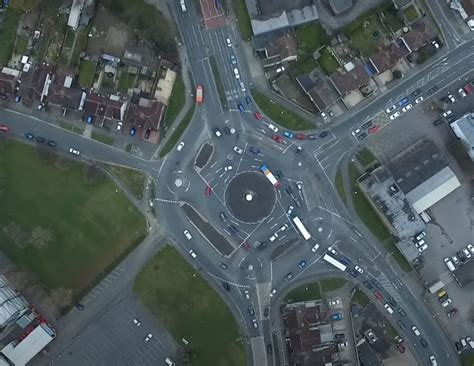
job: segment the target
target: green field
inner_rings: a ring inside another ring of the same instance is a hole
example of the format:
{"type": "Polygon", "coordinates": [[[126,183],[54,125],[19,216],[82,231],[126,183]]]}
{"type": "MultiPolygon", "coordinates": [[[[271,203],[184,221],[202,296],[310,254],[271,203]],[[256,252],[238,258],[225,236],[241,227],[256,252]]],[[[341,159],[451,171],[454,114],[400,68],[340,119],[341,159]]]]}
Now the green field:
{"type": "Polygon", "coordinates": [[[94,74],[96,65],[94,62],[87,60],[82,60],[79,65],[79,76],[78,80],[80,85],[87,87],[91,86],[94,78],[94,74]]]}
{"type": "Polygon", "coordinates": [[[335,181],[335,186],[338,193],[340,197],[345,204],[347,204],[347,200],[346,193],[344,188],[344,184],[342,172],[340,167],[339,167],[336,174],[335,181]]]}
{"type": "Polygon", "coordinates": [[[260,109],[271,119],[282,127],[286,128],[293,131],[298,131],[314,129],[315,127],[311,122],[300,116],[292,111],[272,101],[264,95],[260,93],[254,89],[250,90],[252,95],[260,109]]]}
{"type": "Polygon", "coordinates": [[[2,27],[0,27],[0,64],[5,65],[9,62],[13,51],[14,43],[16,35],[16,31],[18,24],[20,13],[16,11],[10,6],[5,12],[2,27]]]}
{"type": "Polygon", "coordinates": [[[370,300],[367,296],[362,290],[358,289],[353,296],[351,300],[351,301],[356,303],[363,307],[367,306],[370,301],[370,300]]]}
{"type": "Polygon", "coordinates": [[[324,29],[319,22],[310,22],[312,23],[307,23],[296,28],[296,39],[297,43],[298,53],[305,54],[311,54],[318,49],[324,45],[329,44],[330,38],[324,29]]]}
{"type": "Polygon", "coordinates": [[[173,123],[180,112],[184,108],[185,102],[185,88],[182,76],[179,72],[174,84],[169,103],[163,123],[165,127],[169,127],[173,123]]]}
{"type": "Polygon", "coordinates": [[[235,15],[238,21],[238,25],[241,36],[244,41],[250,40],[253,34],[249,15],[246,7],[245,0],[232,0],[235,15]]]}
{"type": "Polygon", "coordinates": [[[474,366],[474,353],[472,354],[463,356],[462,359],[463,362],[463,366],[474,366]]]}
{"type": "MultiPolygon", "coordinates": [[[[237,340],[240,336],[235,319],[226,304],[196,271],[174,248],[167,246],[157,253],[140,272],[137,277],[134,288],[135,293],[140,302],[144,305],[165,325],[177,342],[183,337],[189,341],[190,358],[194,366],[208,365],[219,366],[243,366],[247,363],[244,345],[237,340]]],[[[239,291],[234,288],[230,291],[239,291]]]]}
{"type": "Polygon", "coordinates": [[[10,142],[5,148],[0,149],[0,193],[2,205],[0,212],[0,248],[21,268],[36,273],[42,283],[50,289],[61,287],[72,290],[73,297],[77,297],[88,288],[128,251],[144,239],[146,232],[145,219],[128,201],[122,192],[98,170],[66,158],[59,158],[48,150],[33,147],[15,142],[10,142]]]}
{"type": "Polygon", "coordinates": [[[305,301],[318,300],[322,298],[320,286],[318,282],[314,282],[300,286],[296,288],[289,293],[287,295],[284,300],[285,302],[290,303],[303,302],[305,301]]]}
{"type": "Polygon", "coordinates": [[[327,278],[329,279],[324,279],[320,281],[321,290],[324,292],[331,292],[336,290],[344,286],[347,282],[345,279],[337,278],[327,278]]]}
{"type": "Polygon", "coordinates": [[[416,20],[419,16],[417,11],[414,5],[412,5],[407,8],[403,10],[403,13],[409,22],[412,22],[416,20]]]}
{"type": "Polygon", "coordinates": [[[365,167],[366,167],[376,161],[376,157],[375,156],[370,149],[366,148],[365,148],[355,154],[360,163],[365,167]]]}
{"type": "Polygon", "coordinates": [[[110,165],[106,168],[121,181],[135,197],[139,200],[143,198],[143,193],[146,175],[142,172],[137,170],[123,167],[114,165],[110,165]]]}
{"type": "Polygon", "coordinates": [[[112,137],[96,133],[92,133],[91,137],[95,140],[103,143],[108,145],[112,145],[114,141],[112,137]]]}

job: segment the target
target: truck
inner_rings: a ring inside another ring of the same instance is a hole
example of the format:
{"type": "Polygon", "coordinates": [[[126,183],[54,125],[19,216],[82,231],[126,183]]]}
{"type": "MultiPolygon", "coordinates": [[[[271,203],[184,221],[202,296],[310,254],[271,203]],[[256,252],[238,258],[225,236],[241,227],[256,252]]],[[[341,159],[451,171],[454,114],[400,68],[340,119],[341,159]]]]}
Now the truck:
{"type": "Polygon", "coordinates": [[[203,102],[203,86],[200,84],[198,84],[196,90],[196,103],[198,104],[202,104],[203,102]]]}
{"type": "Polygon", "coordinates": [[[438,280],[429,287],[429,291],[432,295],[433,294],[440,290],[444,287],[444,283],[442,281],[438,280]]]}
{"type": "Polygon", "coordinates": [[[281,186],[281,183],[279,182],[265,164],[259,167],[261,171],[272,184],[275,188],[277,188],[281,186]]]}

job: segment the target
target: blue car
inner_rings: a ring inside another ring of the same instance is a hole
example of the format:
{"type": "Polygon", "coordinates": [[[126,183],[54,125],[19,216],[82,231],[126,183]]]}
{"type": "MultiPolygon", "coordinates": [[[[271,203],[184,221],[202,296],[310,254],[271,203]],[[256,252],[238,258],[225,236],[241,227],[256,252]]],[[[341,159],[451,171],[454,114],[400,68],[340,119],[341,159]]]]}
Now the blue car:
{"type": "Polygon", "coordinates": [[[133,128],[131,128],[129,133],[132,137],[133,136],[136,134],[136,129],[134,126],[133,128]]]}
{"type": "Polygon", "coordinates": [[[340,313],[336,313],[336,314],[331,315],[331,318],[334,320],[341,320],[343,318],[341,314],[340,313]]]}
{"type": "Polygon", "coordinates": [[[246,102],[249,107],[253,106],[253,103],[250,97],[247,96],[246,98],[246,102]]]}
{"type": "Polygon", "coordinates": [[[287,131],[283,131],[283,135],[288,138],[293,138],[294,136],[295,135],[291,132],[287,131]]]}
{"type": "Polygon", "coordinates": [[[87,116],[86,121],[86,123],[91,124],[93,123],[93,117],[94,116],[91,115],[87,116]]]}
{"type": "Polygon", "coordinates": [[[250,145],[249,149],[252,153],[257,154],[259,154],[259,149],[255,147],[251,146],[250,145]]]}
{"type": "Polygon", "coordinates": [[[403,107],[408,104],[409,100],[408,97],[403,97],[405,98],[401,99],[398,103],[400,107],[403,107]]]}
{"type": "Polygon", "coordinates": [[[239,110],[240,113],[243,114],[245,110],[243,104],[241,103],[240,102],[237,106],[239,110]]]}
{"type": "Polygon", "coordinates": [[[300,262],[299,261],[298,268],[302,269],[306,266],[307,262],[303,260],[300,262]]]}

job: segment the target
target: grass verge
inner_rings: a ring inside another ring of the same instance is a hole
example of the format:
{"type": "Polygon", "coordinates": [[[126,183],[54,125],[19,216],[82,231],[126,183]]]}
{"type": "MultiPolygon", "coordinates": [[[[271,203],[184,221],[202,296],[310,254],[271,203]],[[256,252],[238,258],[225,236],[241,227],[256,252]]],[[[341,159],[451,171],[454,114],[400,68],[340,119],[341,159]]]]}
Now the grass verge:
{"type": "Polygon", "coordinates": [[[289,293],[287,295],[284,300],[287,303],[292,303],[308,301],[314,300],[318,300],[322,298],[320,286],[318,282],[314,282],[300,286],[296,288],[289,293]]]}
{"type": "Polygon", "coordinates": [[[347,200],[346,193],[344,187],[343,177],[341,169],[341,167],[339,167],[337,171],[335,179],[335,183],[336,189],[341,199],[344,203],[345,204],[347,204],[347,200]]]}
{"type": "Polygon", "coordinates": [[[82,127],[75,126],[75,125],[64,122],[61,122],[59,123],[61,128],[65,129],[78,134],[82,134],[84,132],[84,128],[82,127]]]}
{"type": "Polygon", "coordinates": [[[334,291],[344,286],[347,282],[345,279],[335,278],[327,278],[329,279],[324,279],[320,281],[320,284],[322,292],[329,292],[334,291]]]}
{"type": "Polygon", "coordinates": [[[246,364],[246,357],[243,344],[237,341],[240,336],[235,320],[232,314],[224,302],[199,274],[182,257],[174,248],[167,246],[157,253],[138,274],[134,287],[134,291],[140,302],[146,306],[157,318],[161,320],[178,343],[183,336],[189,341],[190,357],[193,365],[242,366],[246,364]]]}
{"type": "Polygon", "coordinates": [[[297,131],[313,129],[316,127],[312,123],[295,113],[286,108],[279,105],[268,98],[254,89],[252,89],[251,92],[253,97],[255,101],[263,112],[275,122],[281,126],[290,130],[297,131]]]}
{"type": "Polygon", "coordinates": [[[163,127],[168,127],[173,123],[180,112],[183,108],[185,104],[185,88],[182,76],[178,73],[171,95],[168,107],[166,111],[166,115],[163,122],[163,127]]]}
{"type": "Polygon", "coordinates": [[[365,167],[366,167],[371,164],[377,160],[375,156],[371,151],[370,149],[366,148],[365,148],[358,152],[357,152],[356,156],[359,162],[365,167]]]}
{"type": "Polygon", "coordinates": [[[474,366],[474,353],[472,354],[463,356],[462,358],[463,366],[474,366]]]}
{"type": "Polygon", "coordinates": [[[14,43],[16,35],[16,31],[18,24],[20,13],[14,10],[12,7],[8,7],[4,14],[4,18],[2,26],[0,29],[0,64],[5,65],[7,64],[11,57],[13,50],[14,43]]]}
{"type": "Polygon", "coordinates": [[[194,114],[195,105],[193,102],[191,109],[187,113],[180,123],[176,129],[170,137],[163,148],[160,152],[159,156],[162,157],[166,156],[173,148],[181,137],[184,132],[191,121],[194,114]]]}
{"type": "Polygon", "coordinates": [[[370,300],[367,296],[362,290],[358,289],[353,296],[351,300],[351,302],[352,302],[356,303],[362,307],[363,307],[367,306],[370,301],[370,300]]]}
{"type": "Polygon", "coordinates": [[[252,35],[252,29],[250,19],[245,2],[245,0],[232,0],[235,15],[237,19],[240,33],[243,40],[247,41],[251,39],[252,35]]]}
{"type": "Polygon", "coordinates": [[[95,140],[103,143],[108,145],[112,145],[114,141],[112,137],[95,133],[92,133],[91,137],[95,140]]]}
{"type": "Polygon", "coordinates": [[[0,214],[0,248],[21,268],[36,273],[44,285],[50,289],[62,287],[71,290],[74,298],[98,278],[122,254],[128,250],[146,235],[146,227],[144,217],[130,204],[125,196],[100,170],[63,157],[57,157],[51,151],[14,142],[10,142],[0,154],[0,192],[2,203],[0,214]]]}
{"type": "Polygon", "coordinates": [[[228,106],[224,88],[215,57],[214,55],[209,56],[209,60],[216,85],[219,97],[220,102],[223,109],[227,109],[228,106]]]}
{"type": "Polygon", "coordinates": [[[143,172],[133,169],[123,167],[114,165],[108,165],[107,169],[122,182],[137,199],[142,200],[143,196],[144,185],[146,176],[143,172]]]}

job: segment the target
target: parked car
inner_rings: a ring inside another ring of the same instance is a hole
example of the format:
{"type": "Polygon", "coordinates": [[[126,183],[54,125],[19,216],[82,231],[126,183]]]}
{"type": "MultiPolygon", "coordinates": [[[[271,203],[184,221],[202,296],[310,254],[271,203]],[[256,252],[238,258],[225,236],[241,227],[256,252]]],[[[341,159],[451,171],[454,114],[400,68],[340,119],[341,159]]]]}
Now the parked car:
{"type": "Polygon", "coordinates": [[[227,264],[223,263],[224,262],[219,262],[218,265],[223,269],[227,269],[228,268],[227,264]]]}
{"type": "Polygon", "coordinates": [[[70,149],[69,147],[69,153],[73,154],[74,155],[78,156],[80,155],[80,151],[77,149],[71,147],[70,149]]]}
{"type": "Polygon", "coordinates": [[[307,135],[308,139],[313,140],[317,138],[317,135],[315,134],[309,134],[307,135]]]}
{"type": "Polygon", "coordinates": [[[415,104],[419,104],[420,103],[424,100],[423,96],[421,96],[415,99],[415,104]]]}
{"type": "Polygon", "coordinates": [[[300,134],[296,134],[295,137],[297,139],[302,140],[306,139],[306,135],[305,134],[299,133],[300,134]]]}
{"type": "Polygon", "coordinates": [[[412,108],[414,106],[411,104],[412,103],[408,104],[402,108],[402,112],[406,112],[412,108]]]}
{"type": "Polygon", "coordinates": [[[278,135],[274,134],[273,133],[272,138],[273,140],[279,143],[283,143],[284,141],[282,137],[278,135]]]}
{"type": "Polygon", "coordinates": [[[254,309],[252,305],[249,305],[248,308],[248,312],[250,316],[254,316],[255,314],[255,313],[254,309]]]}
{"type": "Polygon", "coordinates": [[[188,231],[187,229],[183,231],[184,234],[187,240],[191,240],[192,239],[192,235],[190,234],[189,229],[188,231]]]}
{"type": "Polygon", "coordinates": [[[302,269],[306,266],[307,262],[304,260],[300,261],[298,264],[298,268],[301,269],[302,269]]]}
{"type": "Polygon", "coordinates": [[[400,113],[402,112],[398,111],[389,116],[389,119],[392,120],[396,119],[397,118],[402,114],[400,113]]]}
{"type": "Polygon", "coordinates": [[[255,112],[254,115],[257,120],[262,120],[263,117],[261,113],[259,112],[255,112]]]}
{"type": "Polygon", "coordinates": [[[184,146],[184,142],[182,141],[178,144],[177,149],[178,152],[182,150],[184,146]]]}
{"type": "Polygon", "coordinates": [[[448,110],[444,112],[443,111],[442,116],[445,118],[449,116],[453,113],[451,110],[448,110]]]}
{"type": "Polygon", "coordinates": [[[52,140],[48,140],[47,143],[48,145],[52,147],[56,147],[57,146],[57,142],[52,140]]]}
{"type": "Polygon", "coordinates": [[[458,90],[458,94],[463,98],[465,98],[467,95],[463,88],[461,88],[458,90]]]}
{"type": "Polygon", "coordinates": [[[241,155],[243,154],[243,150],[240,148],[236,146],[235,145],[233,149],[237,154],[241,155]]]}
{"type": "Polygon", "coordinates": [[[320,246],[319,244],[316,244],[311,248],[312,252],[316,252],[320,246]]]}
{"type": "Polygon", "coordinates": [[[292,132],[288,131],[283,131],[283,135],[288,138],[293,138],[294,136],[294,134],[292,132]]]}
{"type": "Polygon", "coordinates": [[[224,282],[223,281],[223,285],[222,283],[224,289],[227,291],[230,291],[231,289],[231,288],[229,284],[230,283],[224,282]]]}
{"type": "Polygon", "coordinates": [[[249,148],[249,152],[250,151],[255,154],[259,154],[260,150],[259,152],[259,149],[253,146],[250,146],[249,148]]]}
{"type": "Polygon", "coordinates": [[[153,337],[152,333],[148,333],[145,338],[144,340],[145,342],[149,342],[152,338],[153,337]]]}
{"type": "Polygon", "coordinates": [[[215,127],[217,128],[214,128],[214,133],[217,138],[218,138],[222,136],[221,130],[220,132],[219,128],[215,127]]]}
{"type": "Polygon", "coordinates": [[[331,300],[328,302],[329,306],[333,307],[339,304],[340,304],[340,300],[338,299],[333,299],[335,300],[331,300]]]}
{"type": "Polygon", "coordinates": [[[337,314],[332,314],[331,317],[331,319],[336,321],[338,320],[342,320],[343,318],[342,314],[340,313],[335,313],[337,314]]]}
{"type": "Polygon", "coordinates": [[[387,108],[386,107],[386,111],[385,109],[386,113],[388,113],[388,114],[396,110],[397,108],[397,106],[395,105],[393,105],[391,106],[387,108]]]}
{"type": "Polygon", "coordinates": [[[456,100],[452,94],[450,93],[448,93],[447,97],[450,103],[453,104],[457,101],[456,100]]]}
{"type": "Polygon", "coordinates": [[[190,248],[188,252],[189,254],[193,259],[197,258],[197,254],[191,249],[190,248]]]}
{"type": "Polygon", "coordinates": [[[319,134],[320,138],[324,138],[328,136],[329,134],[329,132],[327,131],[323,131],[320,135],[319,134]]]}
{"type": "MultiPolygon", "coordinates": [[[[25,133],[25,137],[28,139],[34,139],[35,136],[31,133],[25,133]]],[[[0,127],[1,129],[1,125],[0,127]]]]}
{"type": "Polygon", "coordinates": [[[380,292],[376,290],[375,292],[374,290],[374,295],[379,301],[383,301],[384,297],[380,292]]]}
{"type": "Polygon", "coordinates": [[[258,324],[257,319],[253,318],[255,319],[252,319],[252,323],[254,328],[256,329],[258,328],[258,324]]]}
{"type": "Polygon", "coordinates": [[[268,128],[274,132],[278,132],[278,127],[276,127],[276,126],[272,124],[268,124],[268,128]]]}
{"type": "Polygon", "coordinates": [[[134,317],[133,322],[138,328],[141,324],[141,323],[137,318],[135,318],[134,317]]]}

